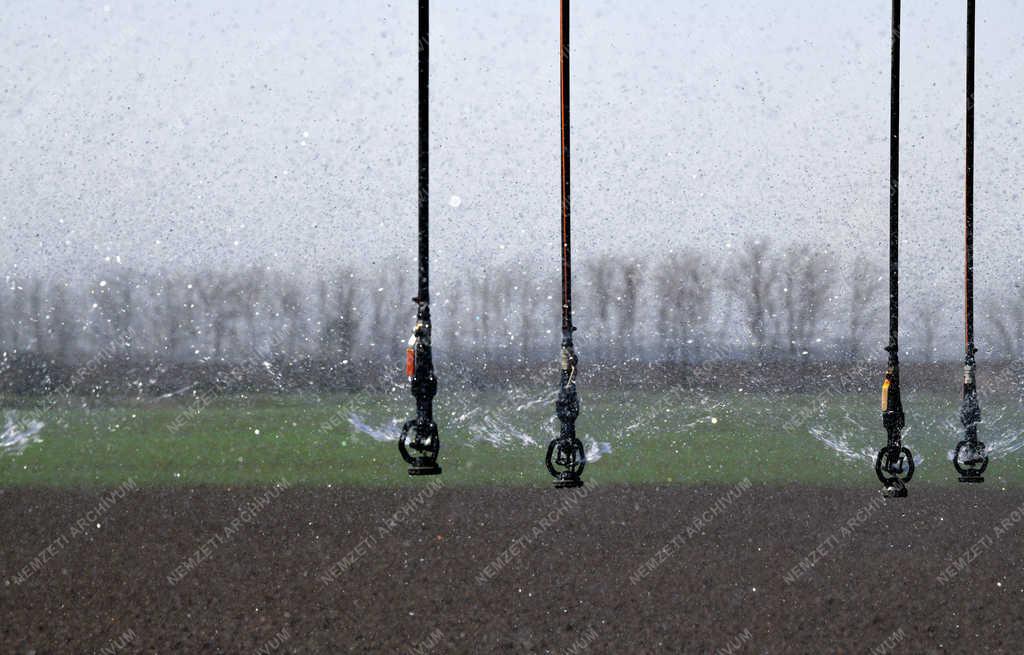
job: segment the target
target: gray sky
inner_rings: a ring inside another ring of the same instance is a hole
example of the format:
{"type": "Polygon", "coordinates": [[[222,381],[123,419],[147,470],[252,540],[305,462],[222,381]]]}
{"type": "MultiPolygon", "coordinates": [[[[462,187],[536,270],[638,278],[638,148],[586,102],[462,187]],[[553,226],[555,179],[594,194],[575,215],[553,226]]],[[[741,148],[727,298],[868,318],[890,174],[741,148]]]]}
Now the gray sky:
{"type": "MultiPolygon", "coordinates": [[[[261,264],[288,271],[414,265],[416,210],[416,1],[160,2],[12,0],[0,10],[0,257],[5,271],[43,270],[77,276],[112,261],[141,269],[261,264]]],[[[576,255],[652,247],[661,252],[693,244],[728,257],[728,247],[758,234],[884,261],[887,224],[889,1],[694,2],[578,0],[572,18],[573,177],[576,255]]],[[[558,266],[558,3],[553,0],[481,2],[435,0],[432,4],[432,220],[437,285],[461,266],[558,266]]],[[[908,0],[903,14],[903,221],[906,294],[946,293],[960,302],[965,2],[908,0]]],[[[976,203],[979,288],[1021,280],[1021,106],[1024,102],[1024,4],[1017,0],[988,0],[978,8],[976,203]]]]}

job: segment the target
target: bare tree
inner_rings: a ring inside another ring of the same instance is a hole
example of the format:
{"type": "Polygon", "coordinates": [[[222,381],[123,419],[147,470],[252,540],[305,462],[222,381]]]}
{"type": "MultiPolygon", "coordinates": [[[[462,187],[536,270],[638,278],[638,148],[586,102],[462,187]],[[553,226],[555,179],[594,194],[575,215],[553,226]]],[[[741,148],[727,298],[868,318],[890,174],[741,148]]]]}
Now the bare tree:
{"type": "Polygon", "coordinates": [[[758,357],[764,358],[773,345],[778,334],[780,275],[778,262],[770,256],[770,249],[767,241],[748,241],[742,247],[730,264],[725,276],[726,283],[739,304],[758,357]]]}
{"type": "MultiPolygon", "coordinates": [[[[326,295],[322,300],[325,305],[322,322],[320,350],[323,356],[335,362],[340,362],[352,359],[352,352],[359,325],[359,319],[355,305],[356,286],[351,273],[340,271],[334,275],[332,302],[328,302],[326,295]]],[[[326,294],[326,284],[322,288],[326,294]]]]}
{"type": "Polygon", "coordinates": [[[1003,360],[1010,361],[1024,356],[1024,285],[1017,283],[1008,292],[1000,310],[985,315],[986,320],[991,322],[997,341],[997,348],[1003,360]]]}
{"type": "Polygon", "coordinates": [[[369,285],[369,292],[366,299],[369,304],[371,318],[367,325],[369,342],[375,356],[379,356],[389,363],[398,361],[405,342],[411,332],[415,315],[415,304],[411,301],[415,287],[407,284],[408,276],[405,271],[386,269],[378,274],[376,281],[369,285]]]}
{"type": "Polygon", "coordinates": [[[0,351],[6,353],[14,348],[10,335],[11,330],[8,324],[12,315],[10,310],[14,306],[10,299],[11,291],[7,284],[0,286],[0,351]]]}
{"type": "Polygon", "coordinates": [[[401,362],[406,341],[411,333],[417,305],[411,300],[415,294],[410,295],[409,289],[415,290],[415,275],[411,275],[405,270],[398,270],[393,272],[391,285],[392,293],[392,301],[388,315],[390,319],[385,340],[387,346],[385,351],[388,362],[401,362]]]}
{"type": "Polygon", "coordinates": [[[638,350],[635,346],[635,333],[638,315],[638,301],[640,296],[643,280],[644,268],[642,263],[634,259],[622,259],[617,262],[620,277],[619,293],[617,299],[617,336],[616,343],[620,359],[626,358],[629,353],[638,354],[638,350]]]}
{"type": "Polygon", "coordinates": [[[1007,359],[1016,358],[1024,358],[1024,284],[1016,283],[1010,293],[1010,300],[1008,304],[1008,312],[1013,326],[1014,346],[1007,353],[1007,359]]]}
{"type": "Polygon", "coordinates": [[[488,305],[488,311],[499,324],[503,326],[500,339],[496,333],[490,340],[499,350],[498,356],[504,359],[514,343],[514,331],[511,326],[512,316],[509,312],[513,305],[515,281],[509,271],[503,269],[492,274],[494,278],[488,305]]]}
{"type": "Polygon", "coordinates": [[[277,313],[283,320],[282,328],[284,332],[281,352],[276,354],[294,358],[298,353],[298,345],[304,334],[302,327],[302,316],[303,300],[300,288],[293,279],[279,275],[277,282],[277,313]]]}
{"type": "Polygon", "coordinates": [[[35,277],[26,282],[28,300],[29,318],[33,333],[33,350],[40,354],[46,354],[46,314],[44,306],[45,284],[42,279],[35,277]]]}
{"type": "Polygon", "coordinates": [[[671,255],[660,264],[655,275],[655,282],[658,300],[656,322],[657,336],[661,344],[661,357],[674,361],[685,360],[687,351],[696,351],[695,344],[700,333],[704,331],[708,322],[711,308],[711,289],[709,283],[714,274],[706,258],[695,252],[684,252],[671,255]]]}
{"type": "MultiPolygon", "coordinates": [[[[613,287],[616,264],[615,259],[608,255],[599,255],[585,262],[584,267],[585,276],[590,292],[588,305],[595,309],[596,323],[593,327],[594,331],[606,334],[610,333],[611,328],[609,315],[612,304],[614,291],[613,287]]],[[[606,346],[607,340],[603,339],[593,342],[591,350],[594,358],[606,358],[611,355],[606,346]]]]}
{"type": "Polygon", "coordinates": [[[489,361],[489,350],[491,337],[490,330],[489,296],[491,292],[490,279],[482,273],[469,279],[469,295],[470,315],[473,327],[471,340],[472,348],[484,362],[489,361]]]}
{"type": "Polygon", "coordinates": [[[462,320],[465,313],[463,305],[463,289],[461,283],[456,283],[451,287],[445,307],[446,311],[445,322],[449,326],[447,334],[448,345],[446,349],[452,359],[459,358],[462,354],[461,338],[463,334],[463,325],[462,320]]]}
{"type": "Polygon", "coordinates": [[[854,360],[860,359],[863,346],[863,336],[872,324],[876,323],[878,318],[883,316],[881,299],[887,298],[887,292],[883,296],[882,284],[885,273],[884,269],[875,262],[862,258],[855,258],[852,264],[852,270],[847,281],[847,299],[846,308],[848,320],[845,338],[845,349],[849,357],[854,360]]]}
{"type": "Polygon", "coordinates": [[[8,345],[10,352],[26,351],[29,342],[25,335],[25,327],[29,320],[25,290],[21,280],[17,278],[10,278],[8,288],[10,292],[5,318],[8,326],[8,345]]]}
{"type": "Polygon", "coordinates": [[[536,299],[534,292],[529,283],[522,283],[517,287],[518,295],[519,327],[517,337],[519,341],[520,362],[525,363],[529,360],[533,343],[534,332],[537,328],[535,311],[536,305],[536,299]]]}
{"type": "Polygon", "coordinates": [[[164,275],[158,280],[151,281],[152,287],[147,295],[151,298],[150,318],[148,331],[153,342],[154,353],[163,353],[165,358],[174,361],[183,356],[192,355],[185,350],[191,344],[198,326],[194,324],[195,296],[193,286],[184,275],[164,275]]]}
{"type": "Polygon", "coordinates": [[[194,278],[193,286],[200,301],[206,328],[211,332],[213,354],[218,360],[223,360],[225,355],[225,343],[239,315],[237,303],[237,292],[236,281],[233,276],[223,273],[205,273],[194,278]]]}
{"type": "Polygon", "coordinates": [[[936,349],[935,345],[940,315],[939,307],[933,302],[924,302],[915,314],[915,322],[918,326],[919,331],[922,335],[923,353],[923,358],[927,361],[935,361],[936,349]]]}
{"type": "Polygon", "coordinates": [[[238,282],[237,288],[238,300],[238,311],[241,324],[240,328],[237,332],[240,340],[244,339],[244,343],[239,344],[239,352],[250,352],[256,349],[261,339],[260,328],[266,321],[271,311],[269,303],[265,303],[265,294],[267,286],[267,277],[262,269],[253,267],[244,272],[238,282]]]}
{"type": "Polygon", "coordinates": [[[53,297],[50,310],[50,333],[55,359],[61,363],[67,363],[75,348],[75,342],[76,333],[73,325],[75,318],[72,314],[68,300],[68,289],[66,284],[57,284],[50,288],[53,297]]]}
{"type": "Polygon", "coordinates": [[[93,289],[95,302],[99,313],[100,332],[96,336],[102,338],[98,348],[109,348],[111,345],[121,343],[130,332],[133,325],[134,308],[133,283],[123,278],[131,274],[112,276],[102,280],[93,289]]]}
{"type": "Polygon", "coordinates": [[[821,320],[834,283],[834,274],[829,265],[827,256],[820,253],[813,253],[800,246],[794,246],[786,250],[781,273],[784,286],[782,290],[783,313],[786,323],[787,347],[791,356],[796,357],[812,350],[811,340],[816,333],[821,320]]]}

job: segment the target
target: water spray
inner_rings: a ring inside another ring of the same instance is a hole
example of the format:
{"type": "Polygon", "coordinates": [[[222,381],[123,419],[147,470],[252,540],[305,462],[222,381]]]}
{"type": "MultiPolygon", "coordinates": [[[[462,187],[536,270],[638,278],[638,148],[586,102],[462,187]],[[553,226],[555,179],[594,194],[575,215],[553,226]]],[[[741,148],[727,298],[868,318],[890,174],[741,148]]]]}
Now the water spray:
{"type": "Polygon", "coordinates": [[[560,387],[556,403],[556,414],[560,422],[560,434],[549,443],[544,463],[555,480],[554,484],[558,489],[583,486],[581,475],[586,464],[585,451],[575,432],[575,422],[579,414],[579,400],[576,387],[578,357],[575,352],[572,335],[575,329],[572,322],[570,224],[570,157],[569,74],[569,0],[562,0],[560,14],[560,38],[561,140],[561,195],[562,215],[561,219],[562,307],[562,331],[560,365],[560,387]]]}
{"type": "Polygon", "coordinates": [[[429,187],[428,158],[429,46],[429,0],[419,0],[419,45],[418,160],[419,179],[418,208],[419,212],[418,237],[419,260],[418,267],[418,296],[412,300],[417,304],[416,323],[407,349],[406,372],[409,379],[411,392],[416,400],[416,417],[404,423],[398,443],[400,454],[409,465],[408,473],[412,476],[441,474],[442,470],[437,461],[440,445],[437,425],[433,419],[433,400],[436,394],[438,383],[434,373],[431,343],[431,322],[429,302],[429,238],[428,191],[429,187]]]}
{"type": "Polygon", "coordinates": [[[899,101],[900,79],[900,0],[892,0],[891,60],[890,179],[889,302],[890,306],[889,323],[888,363],[883,384],[881,405],[882,421],[887,433],[887,445],[879,451],[875,465],[875,472],[884,487],[883,493],[890,497],[907,497],[907,485],[914,474],[915,464],[911,451],[902,444],[902,435],[905,425],[905,417],[901,397],[898,350],[898,284],[899,280],[898,261],[899,239],[898,229],[899,211],[898,196],[899,164],[899,101]]]}
{"type": "Polygon", "coordinates": [[[973,199],[975,50],[975,0],[967,0],[966,90],[965,247],[965,351],[962,399],[959,415],[963,428],[963,438],[956,446],[953,463],[962,483],[980,483],[984,481],[983,474],[989,463],[985,444],[978,439],[978,425],[981,421],[981,413],[976,387],[975,372],[977,350],[974,339],[974,297],[973,288],[974,276],[973,253],[973,199]]]}

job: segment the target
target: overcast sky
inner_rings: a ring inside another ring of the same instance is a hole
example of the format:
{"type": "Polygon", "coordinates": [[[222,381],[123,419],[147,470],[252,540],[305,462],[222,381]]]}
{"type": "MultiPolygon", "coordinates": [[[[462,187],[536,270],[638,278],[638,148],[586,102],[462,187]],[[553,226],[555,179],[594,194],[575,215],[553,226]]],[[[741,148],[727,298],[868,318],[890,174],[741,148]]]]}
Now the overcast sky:
{"type": "MultiPolygon", "coordinates": [[[[337,267],[411,267],[415,259],[417,1],[162,2],[9,0],[0,9],[0,260],[6,272],[41,270],[77,277],[111,261],[139,269],[262,264],[275,269],[320,271],[337,267]]],[[[598,252],[666,251],[692,244],[723,256],[746,238],[761,236],[886,260],[890,2],[821,0],[702,2],[577,0],[572,17],[574,249],[579,260],[598,252]]],[[[558,1],[436,1],[432,3],[431,133],[433,249],[438,286],[460,266],[548,266],[555,275],[558,253],[558,1]]],[[[959,301],[962,245],[965,1],[907,0],[903,18],[903,196],[905,294],[941,293],[959,301]]],[[[978,7],[976,204],[979,288],[1021,280],[1021,109],[1024,97],[1024,2],[988,0],[978,7]]]]}

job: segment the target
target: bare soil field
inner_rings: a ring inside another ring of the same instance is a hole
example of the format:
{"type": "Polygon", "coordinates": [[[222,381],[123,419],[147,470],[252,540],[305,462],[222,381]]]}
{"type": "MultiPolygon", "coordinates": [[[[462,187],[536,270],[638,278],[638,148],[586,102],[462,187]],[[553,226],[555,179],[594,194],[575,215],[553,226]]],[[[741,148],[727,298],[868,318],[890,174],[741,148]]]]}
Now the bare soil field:
{"type": "Polygon", "coordinates": [[[0,652],[7,653],[731,653],[1019,653],[1024,647],[1024,491],[991,487],[913,487],[909,498],[883,501],[872,488],[627,486],[593,484],[580,490],[452,487],[426,480],[421,488],[122,488],[120,492],[19,488],[0,490],[0,652]]]}

